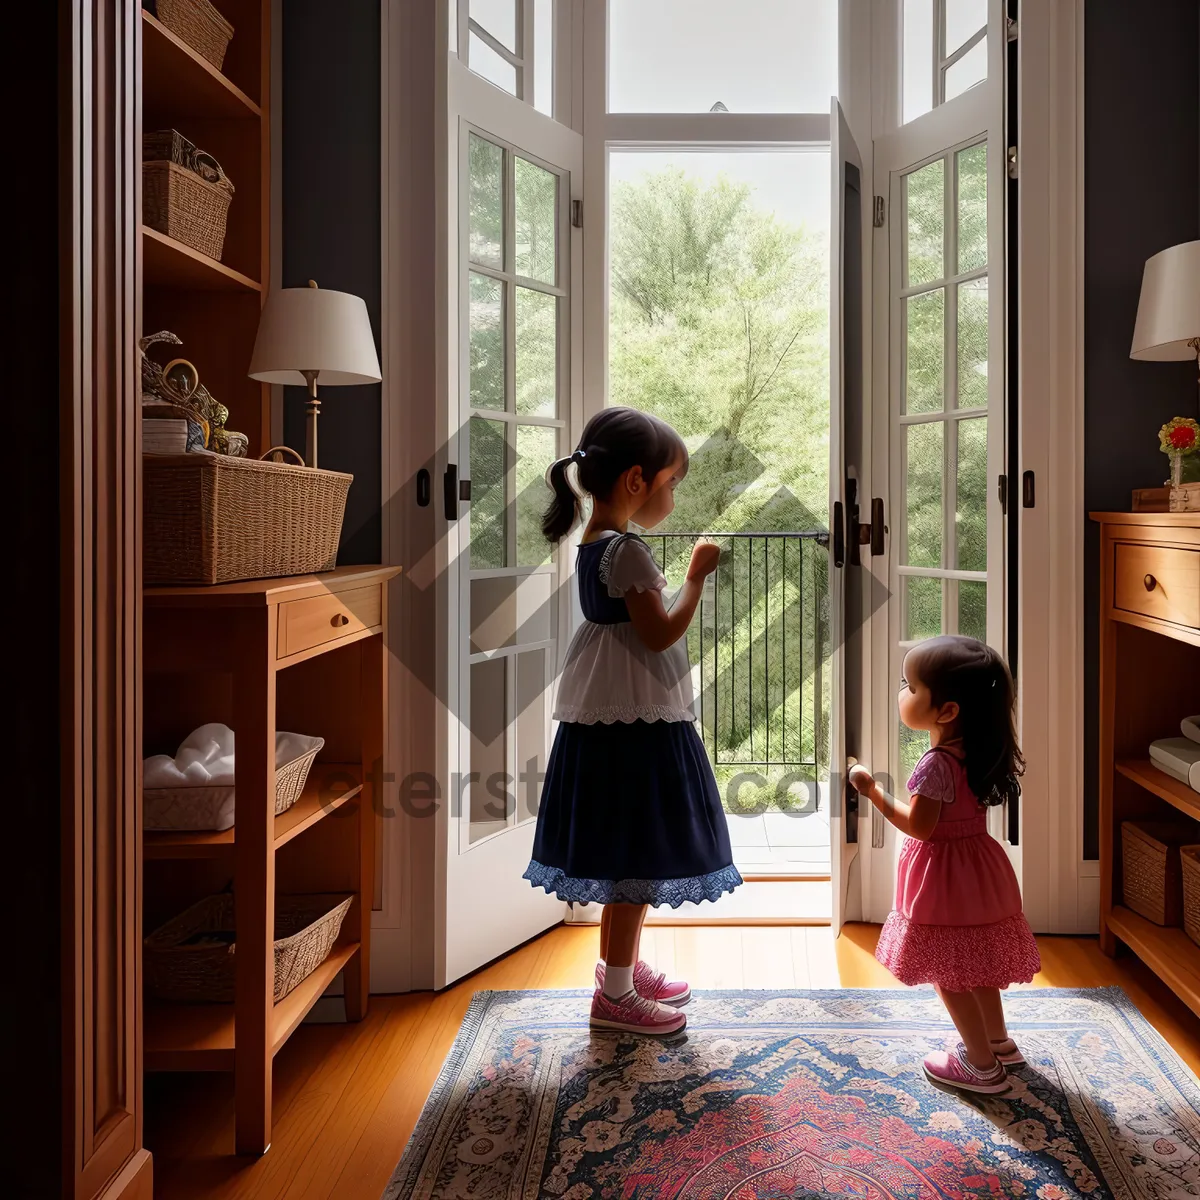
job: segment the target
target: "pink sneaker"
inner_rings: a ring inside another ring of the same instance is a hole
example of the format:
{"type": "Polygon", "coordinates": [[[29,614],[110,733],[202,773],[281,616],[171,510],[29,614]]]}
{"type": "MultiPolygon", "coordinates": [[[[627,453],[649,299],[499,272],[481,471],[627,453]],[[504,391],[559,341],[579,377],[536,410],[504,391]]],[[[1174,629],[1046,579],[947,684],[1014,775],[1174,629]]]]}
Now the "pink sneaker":
{"type": "Polygon", "coordinates": [[[617,999],[608,998],[598,987],[593,996],[589,1023],[593,1029],[604,1029],[651,1036],[667,1036],[678,1032],[686,1026],[686,1015],[632,991],[617,999]]]}
{"type": "Polygon", "coordinates": [[[992,1071],[980,1071],[970,1063],[963,1044],[959,1043],[953,1051],[935,1051],[926,1056],[923,1062],[925,1074],[930,1083],[937,1087],[972,1093],[995,1095],[1006,1093],[1011,1087],[1005,1068],[999,1061],[992,1071]]]}
{"type": "MultiPolygon", "coordinates": [[[[668,981],[663,973],[657,972],[645,961],[639,961],[634,968],[634,987],[639,995],[673,1006],[684,1006],[690,999],[690,986],[684,981],[668,981]]],[[[595,976],[596,988],[602,988],[605,976],[605,964],[601,962],[596,965],[595,976]]]]}
{"type": "Polygon", "coordinates": [[[998,1061],[1007,1068],[1017,1069],[1027,1065],[1026,1060],[1013,1039],[1009,1038],[1003,1041],[991,1041],[991,1047],[998,1061]]]}

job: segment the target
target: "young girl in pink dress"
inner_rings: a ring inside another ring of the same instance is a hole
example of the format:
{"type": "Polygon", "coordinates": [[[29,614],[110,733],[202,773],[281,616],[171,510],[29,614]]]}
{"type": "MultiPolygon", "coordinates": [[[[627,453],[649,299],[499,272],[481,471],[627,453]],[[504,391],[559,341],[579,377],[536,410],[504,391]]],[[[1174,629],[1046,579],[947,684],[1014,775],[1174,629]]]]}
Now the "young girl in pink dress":
{"type": "Polygon", "coordinates": [[[933,983],[961,1038],[956,1050],[931,1052],[923,1061],[929,1082],[974,1093],[997,1094],[1009,1090],[1006,1068],[1024,1065],[1024,1059],[1007,1031],[1000,992],[1012,982],[1029,982],[1040,968],[1038,948],[1023,913],[1018,881],[1003,848],[987,831],[987,808],[1018,796],[1023,763],[1013,727],[1014,685],[1003,659],[987,645],[968,637],[944,636],[922,642],[906,654],[898,703],[901,720],[911,729],[928,731],[932,748],[920,759],[907,783],[908,803],[888,796],[862,764],[852,769],[850,781],[906,836],[900,857],[895,905],[881,932],[876,956],[905,985],[933,983]]]}

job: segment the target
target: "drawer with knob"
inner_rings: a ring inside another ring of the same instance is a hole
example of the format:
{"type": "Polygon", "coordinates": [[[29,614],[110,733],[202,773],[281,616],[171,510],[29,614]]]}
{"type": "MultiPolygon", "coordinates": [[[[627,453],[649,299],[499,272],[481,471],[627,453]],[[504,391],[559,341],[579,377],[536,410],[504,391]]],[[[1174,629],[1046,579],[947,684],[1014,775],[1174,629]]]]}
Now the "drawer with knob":
{"type": "Polygon", "coordinates": [[[1184,626],[1200,629],[1200,551],[1183,548],[1117,543],[1115,547],[1113,604],[1116,608],[1184,626]]]}
{"type": "Polygon", "coordinates": [[[282,603],[278,617],[277,658],[286,658],[313,647],[380,626],[382,618],[382,596],[379,584],[282,603]]]}

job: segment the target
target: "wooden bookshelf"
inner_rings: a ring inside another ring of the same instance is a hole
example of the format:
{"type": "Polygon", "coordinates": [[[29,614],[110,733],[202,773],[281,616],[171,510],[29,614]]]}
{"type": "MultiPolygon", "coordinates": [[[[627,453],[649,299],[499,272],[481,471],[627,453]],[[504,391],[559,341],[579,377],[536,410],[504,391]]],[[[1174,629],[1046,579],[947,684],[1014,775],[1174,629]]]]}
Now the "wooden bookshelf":
{"type": "Polygon", "coordinates": [[[147,932],[204,897],[232,886],[236,907],[235,1001],[231,1004],[169,1004],[146,998],[144,1062],[147,1070],[234,1071],[237,1152],[260,1155],[270,1146],[273,1056],[334,979],[341,973],[347,1020],[361,1020],[367,1009],[377,807],[372,771],[382,759],[386,718],[386,589],[397,568],[351,566],[316,575],[202,587],[147,589],[144,598],[144,752],[168,752],[201,723],[220,722],[235,730],[236,824],[220,832],[146,832],[143,837],[147,932]],[[331,955],[287,997],[272,1005],[276,895],[313,893],[349,895],[353,898],[331,955]],[[276,816],[274,751],[279,730],[319,735],[325,742],[296,804],[276,816]],[[281,645],[277,630],[292,617],[318,608],[325,616],[324,627],[311,626],[304,649],[281,645]],[[360,629],[329,619],[375,588],[374,624],[360,629]],[[215,637],[196,637],[197,630],[220,631],[215,637]],[[351,631],[326,638],[328,629],[351,631]]]}
{"type": "Polygon", "coordinates": [[[220,262],[142,224],[141,228],[142,334],[171,330],[183,340],[179,347],[152,349],[156,357],[183,357],[196,365],[202,384],[230,411],[227,427],[247,434],[251,456],[261,454],[270,444],[270,390],[247,375],[263,297],[270,278],[270,130],[269,126],[270,0],[217,0],[217,6],[236,30],[219,71],[145,9],[141,13],[142,127],[145,132],[173,128],[219,161],[234,187],[220,262]]]}
{"type": "Polygon", "coordinates": [[[1100,753],[1099,796],[1100,823],[1101,947],[1112,956],[1121,945],[1135,953],[1194,1011],[1200,1014],[1200,948],[1179,928],[1158,926],[1124,906],[1121,826],[1124,821],[1191,818],[1200,843],[1200,794],[1155,766],[1147,756],[1152,740],[1178,735],[1181,720],[1200,709],[1200,549],[1200,514],[1092,514],[1101,525],[1100,753]]]}

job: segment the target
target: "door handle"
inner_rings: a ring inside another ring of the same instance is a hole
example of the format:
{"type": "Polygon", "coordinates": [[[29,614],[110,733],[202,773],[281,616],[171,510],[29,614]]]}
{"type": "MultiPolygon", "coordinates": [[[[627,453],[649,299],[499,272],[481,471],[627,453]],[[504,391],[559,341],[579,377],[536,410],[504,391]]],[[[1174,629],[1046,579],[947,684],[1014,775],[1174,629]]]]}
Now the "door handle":
{"type": "Polygon", "coordinates": [[[864,544],[869,543],[872,556],[882,556],[885,552],[885,536],[887,532],[885,521],[885,513],[884,500],[879,497],[874,497],[871,503],[871,522],[869,528],[869,536],[863,538],[864,544]]]}
{"type": "Polygon", "coordinates": [[[447,466],[443,476],[443,495],[445,518],[449,521],[456,521],[458,517],[459,489],[457,465],[452,463],[447,466]]]}
{"type": "Polygon", "coordinates": [[[837,568],[842,568],[845,564],[845,534],[843,522],[844,511],[842,501],[835,501],[833,507],[833,565],[837,568]]]}

